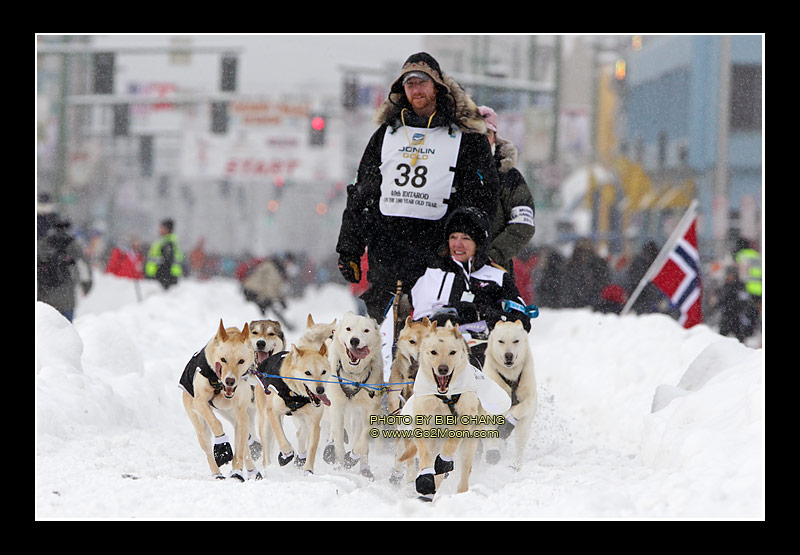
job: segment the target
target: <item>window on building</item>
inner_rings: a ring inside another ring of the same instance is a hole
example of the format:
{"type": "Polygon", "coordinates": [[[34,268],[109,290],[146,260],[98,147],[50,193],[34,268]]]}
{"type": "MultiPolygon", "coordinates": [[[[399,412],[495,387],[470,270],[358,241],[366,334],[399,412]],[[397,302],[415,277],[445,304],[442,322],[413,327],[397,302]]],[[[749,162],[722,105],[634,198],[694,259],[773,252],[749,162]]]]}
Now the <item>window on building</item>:
{"type": "Polygon", "coordinates": [[[762,106],[762,76],[761,65],[733,65],[731,76],[730,107],[730,125],[732,130],[746,130],[757,129],[761,128],[762,106]]]}

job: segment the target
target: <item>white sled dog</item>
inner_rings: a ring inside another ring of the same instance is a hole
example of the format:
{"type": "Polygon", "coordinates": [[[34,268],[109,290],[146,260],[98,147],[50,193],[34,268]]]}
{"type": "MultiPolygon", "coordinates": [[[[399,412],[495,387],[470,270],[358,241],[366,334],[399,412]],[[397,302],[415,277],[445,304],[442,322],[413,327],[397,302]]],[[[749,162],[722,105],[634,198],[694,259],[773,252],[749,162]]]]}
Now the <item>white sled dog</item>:
{"type": "MultiPolygon", "coordinates": [[[[388,411],[390,415],[397,414],[414,392],[413,384],[418,372],[420,346],[430,327],[430,320],[426,317],[419,321],[414,321],[408,316],[403,327],[398,334],[396,354],[392,364],[389,380],[388,411]]],[[[395,462],[390,482],[394,484],[400,484],[403,478],[403,465],[399,458],[410,445],[412,440],[398,438],[395,447],[395,462]]],[[[413,478],[414,464],[413,457],[405,461],[406,470],[405,475],[409,481],[413,478]]]]}
{"type": "Polygon", "coordinates": [[[325,343],[318,350],[310,349],[300,349],[293,344],[288,353],[280,353],[270,357],[262,367],[268,375],[263,383],[266,389],[266,406],[269,423],[278,443],[279,448],[278,461],[281,466],[288,464],[295,456],[295,451],[284,433],[284,417],[290,417],[295,426],[297,439],[297,457],[296,464],[303,467],[305,474],[313,474],[320,433],[320,424],[323,414],[322,404],[328,407],[331,403],[326,394],[331,374],[325,343]]]}
{"type": "MultiPolygon", "coordinates": [[[[251,386],[253,393],[253,398],[248,413],[250,425],[250,437],[248,441],[252,457],[255,461],[261,456],[263,468],[269,465],[271,449],[274,437],[267,418],[266,407],[266,398],[263,386],[252,371],[248,376],[248,382],[251,386]],[[254,440],[257,430],[260,443],[254,440]]],[[[285,336],[280,322],[273,320],[254,320],[249,323],[250,341],[253,351],[253,362],[255,369],[272,355],[283,351],[285,347],[285,336]]]]}
{"type": "Polygon", "coordinates": [[[420,434],[414,438],[414,446],[401,455],[400,460],[406,460],[417,452],[420,470],[415,485],[421,501],[432,501],[435,493],[448,473],[454,469],[454,459],[459,448],[460,479],[457,488],[458,493],[467,491],[478,440],[470,434],[474,427],[471,419],[486,415],[474,387],[474,368],[469,365],[467,344],[459,330],[448,321],[445,326],[439,327],[436,322],[432,324],[420,347],[419,369],[415,380],[413,401],[408,402],[406,413],[411,415],[415,424],[419,416],[428,419],[428,424],[416,426],[422,429],[420,434]],[[450,430],[451,435],[443,440],[430,436],[434,428],[450,430]],[[447,422],[451,422],[443,426],[435,421],[447,422]]]}
{"type": "MultiPolygon", "coordinates": [[[[514,432],[516,447],[513,465],[517,470],[521,467],[523,453],[530,435],[530,429],[538,408],[538,395],[532,354],[529,345],[528,334],[518,319],[514,322],[498,322],[489,336],[483,373],[502,387],[511,398],[511,407],[505,415],[506,423],[498,427],[500,439],[506,439],[514,432]]],[[[486,461],[494,464],[499,461],[500,453],[497,439],[493,438],[487,441],[486,461]]]]}
{"type": "Polygon", "coordinates": [[[184,390],[182,395],[184,408],[195,429],[198,441],[207,458],[208,464],[213,476],[223,479],[219,466],[232,461],[232,476],[244,482],[243,463],[247,465],[248,473],[259,478],[246,443],[249,435],[248,409],[252,401],[252,392],[249,386],[239,387],[243,382],[242,377],[246,376],[253,361],[253,353],[249,337],[249,327],[246,322],[242,330],[234,327],[225,328],[221,319],[217,333],[188,363],[179,381],[179,386],[184,390]],[[214,413],[219,413],[227,418],[233,417],[235,437],[233,450],[221,422],[214,413]]]}
{"type": "Polygon", "coordinates": [[[337,466],[343,465],[348,469],[360,462],[361,475],[372,478],[368,460],[369,444],[369,416],[379,412],[381,399],[380,384],[384,381],[380,331],[374,319],[347,312],[335,330],[328,352],[328,356],[333,374],[332,380],[337,383],[328,388],[328,396],[331,402],[328,419],[332,441],[325,447],[324,460],[337,466]],[[351,451],[345,452],[345,423],[353,446],[351,451]]]}

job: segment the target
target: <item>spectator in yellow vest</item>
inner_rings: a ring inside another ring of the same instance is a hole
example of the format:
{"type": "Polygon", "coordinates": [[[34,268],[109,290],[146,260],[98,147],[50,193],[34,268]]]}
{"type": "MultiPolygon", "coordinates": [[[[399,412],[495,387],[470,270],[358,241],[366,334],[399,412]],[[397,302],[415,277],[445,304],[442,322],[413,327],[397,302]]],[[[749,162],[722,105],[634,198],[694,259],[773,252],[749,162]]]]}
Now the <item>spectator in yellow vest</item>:
{"type": "Polygon", "coordinates": [[[150,247],[145,268],[145,273],[148,278],[156,279],[166,289],[177,284],[178,280],[183,274],[183,254],[180,249],[177,237],[174,233],[174,222],[170,218],[160,222],[160,236],[150,247]]]}

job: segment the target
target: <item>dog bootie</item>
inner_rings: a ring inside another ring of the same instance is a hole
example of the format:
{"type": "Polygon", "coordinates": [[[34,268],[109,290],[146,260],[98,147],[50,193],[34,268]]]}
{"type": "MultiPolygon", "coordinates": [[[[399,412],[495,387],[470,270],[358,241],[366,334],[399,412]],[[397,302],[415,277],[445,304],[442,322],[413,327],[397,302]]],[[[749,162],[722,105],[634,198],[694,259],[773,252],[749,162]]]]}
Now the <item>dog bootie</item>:
{"type": "Polygon", "coordinates": [[[441,455],[437,455],[435,462],[434,468],[435,474],[446,474],[454,469],[454,463],[452,459],[447,460],[447,459],[441,457],[441,455]]]}
{"type": "Polygon", "coordinates": [[[294,457],[294,451],[289,452],[291,453],[285,454],[281,452],[278,453],[278,461],[280,466],[284,466],[290,462],[294,457]]]}
{"type": "Polygon", "coordinates": [[[389,479],[390,483],[394,486],[398,486],[402,483],[404,475],[404,471],[402,470],[393,469],[392,473],[389,479]]]}
{"type": "Polygon", "coordinates": [[[336,456],[335,453],[335,448],[333,443],[328,443],[325,447],[323,453],[323,459],[326,463],[330,464],[334,464],[336,456]]]}
{"type": "Polygon", "coordinates": [[[238,480],[241,482],[245,482],[246,480],[241,470],[233,470],[231,473],[230,477],[238,480]]]}
{"type": "Polygon", "coordinates": [[[507,415],[505,418],[505,423],[499,426],[498,429],[499,437],[502,439],[508,439],[515,427],[517,421],[512,415],[507,415]]]}
{"type": "Polygon", "coordinates": [[[486,451],[485,458],[486,462],[490,464],[496,464],[500,461],[501,455],[499,448],[491,448],[486,451]]]}
{"type": "Polygon", "coordinates": [[[219,437],[215,437],[213,451],[215,461],[218,466],[222,466],[233,459],[233,455],[231,445],[225,433],[219,437]]]}
{"type": "Polygon", "coordinates": [[[432,501],[435,490],[435,483],[434,474],[432,469],[428,469],[416,477],[415,487],[417,492],[420,496],[420,499],[427,501],[432,501]]]}
{"type": "Polygon", "coordinates": [[[349,469],[355,466],[358,462],[360,457],[356,455],[351,451],[345,452],[344,462],[344,466],[349,469]]]}
{"type": "Polygon", "coordinates": [[[368,465],[362,463],[360,469],[360,474],[370,480],[374,480],[374,476],[370,469],[368,465]]]}
{"type": "Polygon", "coordinates": [[[261,443],[251,437],[249,439],[249,447],[252,459],[256,460],[261,457],[262,452],[262,448],[261,443]]]}

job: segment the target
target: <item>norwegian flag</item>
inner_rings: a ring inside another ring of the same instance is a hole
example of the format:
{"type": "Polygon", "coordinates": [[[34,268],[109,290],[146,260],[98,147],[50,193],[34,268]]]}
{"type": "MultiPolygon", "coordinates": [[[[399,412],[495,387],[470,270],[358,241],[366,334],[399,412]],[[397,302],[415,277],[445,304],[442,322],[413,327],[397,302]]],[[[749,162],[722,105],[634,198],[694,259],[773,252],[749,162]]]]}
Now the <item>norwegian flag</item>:
{"type": "Polygon", "coordinates": [[[679,322],[687,329],[702,322],[702,296],[699,253],[697,248],[696,227],[696,215],[683,235],[679,237],[664,263],[652,280],[653,284],[668,297],[672,305],[680,310],[679,322]]]}
{"type": "Polygon", "coordinates": [[[680,310],[679,323],[685,328],[690,328],[702,322],[702,292],[700,266],[696,229],[697,224],[696,201],[694,201],[650,268],[637,289],[631,296],[622,314],[626,313],[641,290],[647,283],[652,282],[670,301],[672,305],[680,310]]]}

